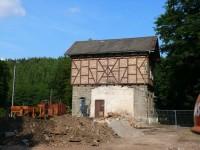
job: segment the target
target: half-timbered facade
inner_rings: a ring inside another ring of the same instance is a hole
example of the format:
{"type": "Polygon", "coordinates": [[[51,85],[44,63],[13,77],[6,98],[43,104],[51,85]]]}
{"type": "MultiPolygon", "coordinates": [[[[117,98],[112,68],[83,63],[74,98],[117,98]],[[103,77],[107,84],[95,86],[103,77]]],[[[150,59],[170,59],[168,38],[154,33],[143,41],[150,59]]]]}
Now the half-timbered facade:
{"type": "Polygon", "coordinates": [[[153,77],[152,73],[153,67],[159,56],[159,52],[158,41],[156,37],[152,36],[153,37],[132,38],[108,40],[92,40],[75,42],[66,53],[71,57],[71,83],[73,87],[72,110],[72,115],[88,115],[91,117],[95,117],[106,116],[111,113],[127,114],[132,116],[137,119],[142,120],[148,119],[153,109],[153,77]]]}
{"type": "Polygon", "coordinates": [[[134,84],[148,84],[152,85],[152,76],[149,74],[151,73],[149,65],[149,60],[148,56],[123,56],[119,57],[114,56],[116,57],[110,57],[88,58],[84,58],[72,59],[72,70],[71,81],[72,85],[108,85],[106,84],[113,85],[134,84]]]}

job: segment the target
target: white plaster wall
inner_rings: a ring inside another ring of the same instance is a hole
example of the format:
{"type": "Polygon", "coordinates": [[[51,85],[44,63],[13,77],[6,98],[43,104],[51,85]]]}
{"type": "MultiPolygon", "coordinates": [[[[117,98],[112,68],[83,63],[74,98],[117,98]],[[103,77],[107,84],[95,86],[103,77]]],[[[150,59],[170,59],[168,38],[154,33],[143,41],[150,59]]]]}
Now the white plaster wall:
{"type": "Polygon", "coordinates": [[[95,100],[103,100],[105,101],[104,108],[104,115],[107,116],[107,113],[112,112],[122,113],[127,113],[132,116],[134,116],[134,108],[133,110],[134,104],[134,88],[125,87],[119,86],[100,86],[93,89],[92,88],[91,94],[91,98],[90,113],[90,117],[95,117],[95,100]]]}

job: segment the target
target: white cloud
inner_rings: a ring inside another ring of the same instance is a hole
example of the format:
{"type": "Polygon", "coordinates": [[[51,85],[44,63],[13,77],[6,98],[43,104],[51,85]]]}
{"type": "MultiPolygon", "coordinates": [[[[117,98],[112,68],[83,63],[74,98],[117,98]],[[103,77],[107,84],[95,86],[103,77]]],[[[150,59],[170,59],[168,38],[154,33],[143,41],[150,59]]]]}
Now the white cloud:
{"type": "Polygon", "coordinates": [[[70,7],[72,8],[68,8],[68,13],[75,14],[75,13],[79,13],[80,12],[80,8],[78,7],[70,7]]]}
{"type": "Polygon", "coordinates": [[[16,16],[25,16],[26,14],[26,12],[23,6],[22,5],[20,0],[0,0],[0,17],[16,16]]]}

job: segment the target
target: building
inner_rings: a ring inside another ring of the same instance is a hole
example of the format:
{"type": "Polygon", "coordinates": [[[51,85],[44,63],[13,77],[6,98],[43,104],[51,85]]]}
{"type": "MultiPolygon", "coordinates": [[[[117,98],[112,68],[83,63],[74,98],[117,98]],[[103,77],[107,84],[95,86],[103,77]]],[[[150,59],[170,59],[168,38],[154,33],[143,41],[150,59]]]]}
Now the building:
{"type": "Polygon", "coordinates": [[[148,121],[151,119],[154,109],[153,96],[154,98],[153,87],[153,77],[152,72],[154,65],[160,58],[158,40],[156,36],[152,36],[150,37],[131,38],[119,39],[99,40],[77,41],[70,47],[66,53],[71,59],[71,83],[73,87],[72,106],[72,115],[76,116],[87,115],[91,117],[104,117],[111,113],[115,113],[123,115],[128,115],[133,117],[137,120],[144,121],[148,121]]]}

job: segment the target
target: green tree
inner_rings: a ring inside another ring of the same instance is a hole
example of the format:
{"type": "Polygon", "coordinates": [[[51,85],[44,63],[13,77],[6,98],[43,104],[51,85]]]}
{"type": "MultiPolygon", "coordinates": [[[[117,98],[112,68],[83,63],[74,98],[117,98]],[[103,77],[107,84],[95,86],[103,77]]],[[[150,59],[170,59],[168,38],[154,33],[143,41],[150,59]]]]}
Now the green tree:
{"type": "Polygon", "coordinates": [[[155,85],[157,98],[156,102],[158,107],[172,109],[193,109],[196,98],[200,91],[200,4],[199,0],[168,0],[165,5],[166,12],[160,16],[155,23],[156,23],[156,31],[160,38],[162,42],[161,49],[167,56],[161,60],[161,64],[157,65],[155,72],[155,85]]]}
{"type": "MultiPolygon", "coordinates": [[[[16,74],[15,99],[14,101],[15,105],[34,105],[38,103],[42,100],[47,100],[49,99],[50,91],[50,83],[53,79],[55,75],[55,71],[57,66],[58,60],[53,58],[31,58],[29,59],[19,59],[15,61],[11,60],[8,60],[9,67],[13,76],[13,67],[15,63],[16,65],[16,74]]],[[[10,90],[9,94],[9,98],[11,99],[12,91],[10,90]]],[[[10,82],[10,86],[12,86],[12,82],[10,82]]]]}
{"type": "Polygon", "coordinates": [[[10,74],[9,69],[7,65],[4,61],[0,61],[0,106],[5,106],[7,103],[8,96],[9,86],[10,74]]]}
{"type": "Polygon", "coordinates": [[[55,77],[52,83],[53,90],[53,94],[54,100],[60,100],[66,104],[71,107],[72,101],[71,103],[72,95],[72,88],[70,84],[71,68],[71,62],[69,57],[62,57],[58,58],[58,65],[56,70],[55,77]]]}
{"type": "MultiPolygon", "coordinates": [[[[8,64],[11,74],[11,78],[12,78],[14,65],[16,65],[16,77],[14,105],[34,105],[38,104],[41,100],[50,100],[50,95],[52,90],[52,101],[56,101],[56,102],[61,100],[69,106],[71,106],[71,96],[70,73],[71,69],[70,62],[70,58],[67,58],[62,57],[58,58],[35,58],[25,59],[11,60],[7,60],[6,63],[8,64]]],[[[12,80],[9,83],[10,88],[9,93],[9,99],[11,99],[12,93],[12,80]]]]}

